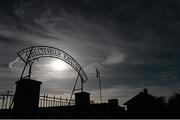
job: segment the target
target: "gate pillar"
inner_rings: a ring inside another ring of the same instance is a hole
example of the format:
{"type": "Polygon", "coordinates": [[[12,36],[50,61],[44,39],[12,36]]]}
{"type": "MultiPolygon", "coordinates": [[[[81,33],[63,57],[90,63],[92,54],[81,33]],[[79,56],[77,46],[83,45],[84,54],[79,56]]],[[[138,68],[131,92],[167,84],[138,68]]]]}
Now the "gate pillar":
{"type": "Polygon", "coordinates": [[[14,98],[13,115],[16,118],[36,118],[38,113],[39,96],[40,92],[40,86],[42,83],[42,82],[29,79],[25,79],[17,81],[16,82],[16,90],[14,98]]]}

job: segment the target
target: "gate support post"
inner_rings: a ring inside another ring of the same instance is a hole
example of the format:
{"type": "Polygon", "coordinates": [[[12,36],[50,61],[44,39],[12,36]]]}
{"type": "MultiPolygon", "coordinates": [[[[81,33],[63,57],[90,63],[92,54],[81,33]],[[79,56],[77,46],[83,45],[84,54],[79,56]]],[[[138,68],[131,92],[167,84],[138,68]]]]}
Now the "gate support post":
{"type": "Polygon", "coordinates": [[[24,79],[22,80],[16,81],[16,90],[14,98],[13,115],[14,118],[37,118],[38,112],[39,97],[40,91],[40,86],[42,83],[42,82],[29,79],[24,79]]]}

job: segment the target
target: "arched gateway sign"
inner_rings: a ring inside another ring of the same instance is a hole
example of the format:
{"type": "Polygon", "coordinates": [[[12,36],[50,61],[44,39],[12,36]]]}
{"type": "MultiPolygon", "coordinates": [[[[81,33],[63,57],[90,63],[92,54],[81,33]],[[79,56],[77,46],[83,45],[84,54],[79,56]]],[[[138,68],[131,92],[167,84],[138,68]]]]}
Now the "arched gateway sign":
{"type": "MultiPolygon", "coordinates": [[[[84,71],[80,65],[75,59],[65,52],[64,51],[57,48],[52,47],[48,46],[34,46],[27,48],[23,49],[17,53],[20,58],[22,59],[25,64],[25,68],[26,67],[28,63],[30,67],[32,66],[33,62],[39,58],[45,57],[49,57],[56,58],[62,60],[72,66],[78,73],[78,74],[84,83],[85,82],[86,82],[88,78],[87,77],[87,76],[84,71]]],[[[24,67],[24,69],[23,72],[25,69],[24,67]]],[[[22,74],[23,76],[23,73],[22,74]]]]}

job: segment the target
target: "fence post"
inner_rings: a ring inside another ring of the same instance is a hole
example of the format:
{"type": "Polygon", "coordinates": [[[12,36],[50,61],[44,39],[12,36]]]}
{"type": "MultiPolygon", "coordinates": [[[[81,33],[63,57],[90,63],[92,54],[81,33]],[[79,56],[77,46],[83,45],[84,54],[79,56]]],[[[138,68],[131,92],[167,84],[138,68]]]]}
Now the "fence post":
{"type": "Polygon", "coordinates": [[[68,100],[66,96],[66,106],[68,106],[68,100]]]}
{"type": "Polygon", "coordinates": [[[60,96],[60,106],[62,106],[62,98],[60,96]]]}
{"type": "Polygon", "coordinates": [[[13,100],[13,96],[11,94],[10,97],[9,104],[9,108],[10,108],[13,106],[11,105],[13,101],[11,100],[13,100]]]}
{"type": "Polygon", "coordinates": [[[48,97],[48,107],[51,107],[51,101],[48,97]]]}
{"type": "Polygon", "coordinates": [[[45,96],[45,108],[47,106],[46,97],[46,93],[45,96]]]}
{"type": "Polygon", "coordinates": [[[49,100],[49,106],[52,107],[52,101],[50,97],[49,96],[48,102],[49,100]]]}
{"type": "Polygon", "coordinates": [[[51,99],[50,101],[49,96],[47,100],[48,102],[48,107],[51,107],[51,99]]]}
{"type": "Polygon", "coordinates": [[[53,98],[53,106],[55,106],[55,95],[53,98]]]}
{"type": "Polygon", "coordinates": [[[50,100],[51,107],[53,107],[53,100],[50,100]]]}
{"type": "Polygon", "coordinates": [[[4,94],[2,94],[2,104],[1,108],[3,109],[4,105],[4,101],[5,97],[4,99],[4,94]]]}
{"type": "Polygon", "coordinates": [[[44,93],[43,100],[43,107],[45,107],[45,95],[44,93]]]}
{"type": "Polygon", "coordinates": [[[48,107],[48,93],[46,96],[46,107],[48,107]]]}
{"type": "Polygon", "coordinates": [[[42,99],[42,96],[39,96],[39,107],[42,107],[42,101],[43,103],[42,99]]]}
{"type": "Polygon", "coordinates": [[[8,90],[6,95],[5,104],[5,109],[7,109],[8,100],[9,96],[9,90],[8,90]]]}

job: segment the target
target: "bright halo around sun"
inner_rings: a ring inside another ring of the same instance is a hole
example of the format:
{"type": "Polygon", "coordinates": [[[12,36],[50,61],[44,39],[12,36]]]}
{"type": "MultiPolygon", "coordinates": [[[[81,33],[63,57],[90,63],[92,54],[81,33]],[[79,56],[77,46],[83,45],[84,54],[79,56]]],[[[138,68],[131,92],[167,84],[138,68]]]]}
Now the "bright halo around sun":
{"type": "Polygon", "coordinates": [[[67,68],[67,64],[64,62],[60,60],[56,60],[52,62],[51,65],[54,70],[59,71],[65,71],[67,68]]]}

